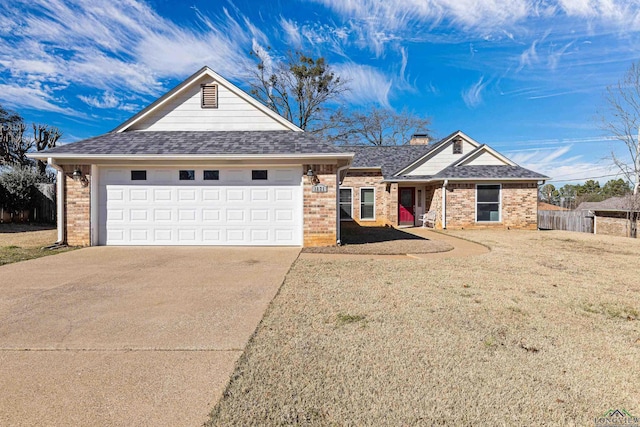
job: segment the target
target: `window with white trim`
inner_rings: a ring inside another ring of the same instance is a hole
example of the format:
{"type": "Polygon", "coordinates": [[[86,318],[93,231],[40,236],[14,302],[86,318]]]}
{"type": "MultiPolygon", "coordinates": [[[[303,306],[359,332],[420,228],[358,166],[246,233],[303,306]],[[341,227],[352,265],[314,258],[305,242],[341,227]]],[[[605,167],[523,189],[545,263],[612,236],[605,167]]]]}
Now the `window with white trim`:
{"type": "Polygon", "coordinates": [[[476,187],[476,222],[500,222],[501,218],[501,184],[496,184],[486,185],[478,184],[476,187]]]}
{"type": "Polygon", "coordinates": [[[352,199],[353,201],[352,193],[353,193],[351,188],[340,188],[339,200],[340,216],[340,220],[344,221],[348,221],[352,220],[353,210],[352,199]]]}
{"type": "Polygon", "coordinates": [[[360,220],[375,220],[375,188],[360,188],[360,220]]]}

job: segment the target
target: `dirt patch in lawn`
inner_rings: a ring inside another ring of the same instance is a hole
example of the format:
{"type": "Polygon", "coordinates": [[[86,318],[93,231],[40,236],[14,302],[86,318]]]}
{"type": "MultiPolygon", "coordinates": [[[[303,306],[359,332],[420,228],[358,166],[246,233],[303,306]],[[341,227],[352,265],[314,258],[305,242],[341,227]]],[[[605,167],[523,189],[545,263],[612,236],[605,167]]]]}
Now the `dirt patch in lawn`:
{"type": "Polygon", "coordinates": [[[435,262],[402,259],[348,260],[298,259],[241,359],[223,399],[214,410],[209,425],[569,425],[587,425],[611,408],[625,409],[633,415],[640,413],[640,383],[631,381],[640,357],[640,285],[637,279],[637,260],[640,255],[639,240],[563,232],[473,230],[450,233],[490,246],[493,251],[480,257],[440,259],[435,262]]]}
{"type": "Polygon", "coordinates": [[[57,238],[57,233],[56,229],[49,226],[21,224],[15,224],[0,224],[0,265],[32,259],[55,254],[69,249],[67,248],[52,250],[42,248],[54,244],[57,238]]]}
{"type": "Polygon", "coordinates": [[[418,254],[445,252],[454,249],[451,245],[442,241],[429,239],[401,230],[390,227],[363,227],[350,223],[341,227],[342,246],[304,248],[303,252],[310,253],[343,254],[386,255],[404,255],[409,253],[418,254]]]}

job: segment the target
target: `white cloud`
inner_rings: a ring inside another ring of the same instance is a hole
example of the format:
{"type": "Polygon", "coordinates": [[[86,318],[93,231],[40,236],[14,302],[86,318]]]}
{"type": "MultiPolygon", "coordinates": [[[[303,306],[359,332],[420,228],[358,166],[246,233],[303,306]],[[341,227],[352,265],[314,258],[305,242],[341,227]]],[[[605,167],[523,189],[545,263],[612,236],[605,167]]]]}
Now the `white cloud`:
{"type": "Polygon", "coordinates": [[[479,80],[465,91],[461,94],[466,105],[471,108],[476,107],[481,104],[482,100],[482,94],[489,82],[484,82],[484,76],[481,76],[479,80]]]}
{"type": "MultiPolygon", "coordinates": [[[[3,9],[4,19],[14,24],[0,26],[0,70],[12,84],[28,86],[29,82],[42,81],[41,90],[21,99],[11,96],[6,92],[0,94],[0,101],[27,108],[40,108],[69,114],[72,110],[56,92],[71,83],[77,88],[96,88],[111,93],[132,92],[148,99],[156,96],[166,89],[166,81],[185,77],[206,64],[232,79],[241,76],[248,61],[246,54],[252,40],[266,41],[266,36],[244,18],[235,19],[226,9],[215,24],[207,17],[196,11],[192,27],[182,27],[159,15],[141,0],[132,0],[116,2],[108,0],[18,0],[3,9]]],[[[105,100],[94,97],[83,99],[95,105],[108,105],[105,100]]],[[[130,109],[136,105],[122,102],[119,108],[130,109]]]]}
{"type": "Polygon", "coordinates": [[[617,170],[611,161],[607,159],[595,161],[589,161],[585,160],[583,155],[579,154],[573,154],[574,150],[574,145],[561,144],[556,147],[533,149],[518,150],[505,152],[508,157],[521,166],[549,176],[554,184],[560,184],[570,182],[582,182],[589,179],[599,180],[603,182],[615,177],[617,170]]]}
{"type": "Polygon", "coordinates": [[[531,66],[533,63],[538,61],[538,57],[536,47],[538,40],[532,42],[531,46],[524,51],[520,56],[519,61],[519,65],[516,71],[518,72],[522,70],[525,66],[531,66]]]}
{"type": "Polygon", "coordinates": [[[334,67],[337,75],[347,80],[350,90],[343,95],[346,100],[356,105],[376,104],[390,109],[389,99],[391,89],[393,85],[393,79],[392,79],[373,67],[351,63],[344,63],[338,64],[334,67]]]}
{"type": "MultiPolygon", "coordinates": [[[[528,33],[533,20],[539,19],[570,18],[574,21],[564,23],[564,27],[574,30],[586,27],[592,29],[594,25],[621,30],[640,30],[640,3],[630,0],[417,0],[311,0],[329,8],[341,15],[344,21],[350,23],[355,33],[359,34],[360,46],[366,46],[378,56],[383,56],[387,43],[399,40],[414,38],[416,30],[421,31],[425,37],[435,37],[430,30],[436,27],[451,27],[484,40],[503,38],[516,39],[515,33],[528,33]]],[[[456,35],[448,34],[449,42],[454,39],[456,35]]]]}
{"type": "Polygon", "coordinates": [[[12,84],[0,84],[0,92],[3,102],[12,107],[16,107],[27,106],[32,109],[37,110],[42,110],[74,116],[82,116],[84,115],[71,109],[58,106],[59,101],[52,96],[52,91],[48,86],[43,86],[38,82],[34,82],[27,86],[12,84]]]}
{"type": "Polygon", "coordinates": [[[120,98],[116,96],[111,92],[105,91],[101,97],[97,96],[93,96],[77,95],[78,98],[89,106],[100,109],[110,109],[114,108],[125,111],[130,112],[136,111],[140,109],[140,106],[136,104],[124,101],[120,98]]]}
{"type": "Polygon", "coordinates": [[[280,17],[280,25],[285,33],[286,39],[290,44],[296,47],[302,47],[302,38],[301,31],[297,23],[292,20],[287,19],[283,17],[280,17]]]}

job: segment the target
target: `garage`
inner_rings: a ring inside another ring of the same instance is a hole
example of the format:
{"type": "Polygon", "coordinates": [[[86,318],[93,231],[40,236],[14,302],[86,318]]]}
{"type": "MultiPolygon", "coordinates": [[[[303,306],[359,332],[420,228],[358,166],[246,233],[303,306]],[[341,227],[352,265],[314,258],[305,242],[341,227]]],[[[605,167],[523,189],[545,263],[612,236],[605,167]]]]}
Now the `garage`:
{"type": "Polygon", "coordinates": [[[98,186],[98,245],[230,245],[301,246],[303,242],[302,164],[301,166],[235,168],[214,166],[197,168],[189,167],[166,168],[158,167],[100,167],[98,186]]]}

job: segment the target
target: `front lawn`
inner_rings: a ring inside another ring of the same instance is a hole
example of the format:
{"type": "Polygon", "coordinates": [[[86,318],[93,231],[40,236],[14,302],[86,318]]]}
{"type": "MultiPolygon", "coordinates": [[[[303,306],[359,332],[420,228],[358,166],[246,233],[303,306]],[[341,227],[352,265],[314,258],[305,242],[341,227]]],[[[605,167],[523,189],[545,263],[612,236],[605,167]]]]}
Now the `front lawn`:
{"type": "Polygon", "coordinates": [[[474,257],[427,260],[402,259],[354,260],[298,259],[239,362],[225,395],[213,412],[209,425],[533,425],[591,425],[609,409],[624,409],[637,417],[640,413],[638,365],[640,358],[640,287],[637,268],[640,251],[640,240],[551,231],[539,232],[480,230],[454,233],[492,247],[491,253],[474,257]]]}
{"type": "Polygon", "coordinates": [[[68,250],[68,248],[52,250],[42,248],[52,244],[56,241],[57,233],[55,229],[50,226],[46,226],[22,224],[0,224],[0,266],[7,264],[59,253],[68,250]]]}

